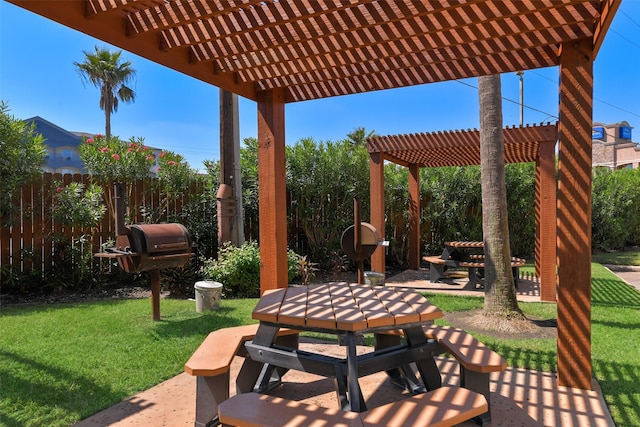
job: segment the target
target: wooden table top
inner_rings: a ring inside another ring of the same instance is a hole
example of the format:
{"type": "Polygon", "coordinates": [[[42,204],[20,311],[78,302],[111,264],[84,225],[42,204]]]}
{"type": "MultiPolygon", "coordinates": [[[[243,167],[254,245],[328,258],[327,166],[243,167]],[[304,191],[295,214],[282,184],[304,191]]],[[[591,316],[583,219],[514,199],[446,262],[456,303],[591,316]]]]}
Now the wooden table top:
{"type": "Polygon", "coordinates": [[[447,246],[457,248],[482,248],[484,245],[482,241],[453,241],[449,242],[445,242],[444,245],[447,246]]]}
{"type": "Polygon", "coordinates": [[[381,327],[401,327],[406,324],[430,321],[442,317],[442,311],[423,296],[411,289],[401,288],[372,287],[367,285],[338,282],[300,287],[282,288],[265,292],[253,312],[252,317],[258,320],[303,329],[319,329],[343,331],[358,331],[381,327]]]}

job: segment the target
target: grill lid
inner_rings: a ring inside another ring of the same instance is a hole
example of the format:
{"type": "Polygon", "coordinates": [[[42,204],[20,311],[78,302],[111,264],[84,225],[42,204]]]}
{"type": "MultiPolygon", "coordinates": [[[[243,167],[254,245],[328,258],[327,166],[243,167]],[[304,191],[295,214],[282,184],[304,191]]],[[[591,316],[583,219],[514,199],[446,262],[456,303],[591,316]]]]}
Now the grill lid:
{"type": "Polygon", "coordinates": [[[134,252],[151,255],[156,255],[178,253],[189,253],[191,250],[191,242],[189,234],[187,230],[182,224],[174,223],[168,223],[166,224],[138,224],[129,226],[130,231],[129,238],[131,249],[134,252]]]}

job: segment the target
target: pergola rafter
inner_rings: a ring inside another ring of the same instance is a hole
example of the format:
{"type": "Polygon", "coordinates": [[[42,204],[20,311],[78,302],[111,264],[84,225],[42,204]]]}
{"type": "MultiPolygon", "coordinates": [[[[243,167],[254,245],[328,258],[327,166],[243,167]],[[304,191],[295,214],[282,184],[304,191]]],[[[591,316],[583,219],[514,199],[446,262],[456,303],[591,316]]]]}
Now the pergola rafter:
{"type": "MultiPolygon", "coordinates": [[[[593,74],[592,65],[621,0],[306,0],[4,0],[130,52],[258,103],[258,132],[260,175],[260,241],[264,260],[261,278],[262,291],[287,285],[286,252],[286,199],[284,195],[284,104],[357,93],[554,66],[560,67],[558,223],[558,276],[559,384],[590,388],[590,236],[589,232],[591,171],[590,163],[593,74]]],[[[371,171],[372,186],[383,179],[377,167],[371,171]]],[[[371,164],[383,163],[380,153],[372,153],[371,164]]],[[[542,210],[555,201],[539,199],[542,210]]],[[[411,163],[411,176],[417,176],[417,163],[411,163]]],[[[547,164],[554,153],[541,153],[547,164]]],[[[547,166],[545,175],[553,174],[547,166]]]]}
{"type": "Polygon", "coordinates": [[[446,1],[422,0],[298,0],[294,1],[234,0],[171,1],[159,0],[72,0],[68,1],[8,0],[14,3],[154,61],[256,101],[258,92],[280,88],[285,89],[285,102],[291,102],[499,73],[558,65],[561,43],[590,37],[598,47],[615,9],[615,1],[568,0],[561,2],[546,0],[505,1],[501,0],[446,1]]]}

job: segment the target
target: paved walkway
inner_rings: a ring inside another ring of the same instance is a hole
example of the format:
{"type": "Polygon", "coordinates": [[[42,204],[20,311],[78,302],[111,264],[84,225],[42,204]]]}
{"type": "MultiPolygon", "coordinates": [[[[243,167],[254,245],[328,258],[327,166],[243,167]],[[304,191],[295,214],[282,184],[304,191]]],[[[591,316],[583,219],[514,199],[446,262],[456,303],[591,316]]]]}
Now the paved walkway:
{"type": "MultiPolygon", "coordinates": [[[[429,280],[429,269],[421,269],[419,270],[407,270],[387,279],[385,285],[388,286],[398,286],[414,288],[414,289],[436,293],[446,293],[458,295],[482,296],[484,291],[483,288],[478,287],[474,289],[468,289],[468,274],[466,269],[458,271],[448,272],[440,281],[433,283],[429,280]]],[[[518,280],[517,297],[519,301],[529,301],[531,302],[540,301],[540,288],[538,279],[532,276],[521,275],[520,279],[518,280]]]]}
{"type": "MultiPolygon", "coordinates": [[[[558,386],[555,374],[525,369],[507,368],[504,372],[491,374],[491,404],[493,419],[491,426],[517,426],[608,427],[614,425],[598,384],[593,379],[592,390],[582,390],[558,386]]],[[[130,426],[193,426],[195,407],[195,378],[183,373],[173,378],[79,422],[75,427],[130,426]]],[[[338,407],[332,380],[291,370],[284,378],[285,383],[269,393],[275,395],[328,407],[338,407]]],[[[432,284],[428,281],[428,270],[413,271],[409,270],[387,279],[387,286],[408,286],[433,292],[461,293],[481,295],[481,290],[461,290],[467,284],[462,275],[444,283],[432,284]]],[[[367,401],[374,406],[403,398],[403,393],[389,384],[384,372],[362,378],[361,385],[367,401]]],[[[525,301],[539,301],[539,289],[537,281],[526,277],[519,282],[517,299],[525,301]]],[[[459,384],[457,361],[447,358],[439,358],[438,363],[445,384],[459,384]]],[[[345,348],[338,345],[308,340],[301,344],[301,348],[344,357],[345,348]]],[[[614,268],[615,273],[628,283],[640,290],[640,268],[614,268]]],[[[235,378],[243,359],[237,356],[232,364],[231,378],[235,378]]],[[[368,347],[359,347],[360,352],[371,351],[368,347]]],[[[230,390],[233,396],[235,388],[232,380],[230,390]]],[[[469,422],[460,425],[467,427],[476,426],[469,422]]]]}
{"type": "Polygon", "coordinates": [[[640,266],[625,266],[609,265],[605,265],[606,269],[607,268],[626,282],[640,291],[640,266]]]}
{"type": "MultiPolygon", "coordinates": [[[[603,399],[597,382],[593,381],[592,390],[583,390],[559,387],[554,374],[524,369],[508,368],[504,372],[491,374],[490,388],[491,392],[492,427],[510,427],[514,426],[531,427],[539,426],[586,427],[615,427],[603,399]]],[[[131,426],[193,426],[195,417],[195,378],[183,373],[80,422],[74,427],[131,426]]],[[[284,384],[268,393],[272,395],[326,407],[338,407],[333,380],[297,371],[289,371],[284,378],[284,384]]],[[[384,372],[361,378],[360,382],[365,400],[372,406],[378,406],[405,398],[406,394],[390,384],[384,372]]],[[[459,367],[454,358],[438,358],[437,362],[445,384],[459,385],[459,367]]],[[[345,356],[345,348],[335,344],[307,342],[301,344],[302,349],[341,357],[345,356]]],[[[244,359],[236,356],[231,367],[231,395],[236,394],[234,381],[244,359]]],[[[463,427],[478,427],[475,423],[467,422],[459,425],[463,427]]],[[[370,347],[358,347],[359,352],[371,351],[370,347]]]]}

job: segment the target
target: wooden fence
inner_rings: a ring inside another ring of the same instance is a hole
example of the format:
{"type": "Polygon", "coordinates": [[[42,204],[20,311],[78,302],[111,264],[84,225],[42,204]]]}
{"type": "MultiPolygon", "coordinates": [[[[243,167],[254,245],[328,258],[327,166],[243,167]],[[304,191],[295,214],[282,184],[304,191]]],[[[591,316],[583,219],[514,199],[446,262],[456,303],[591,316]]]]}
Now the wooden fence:
{"type": "MultiPolygon", "coordinates": [[[[6,274],[6,269],[22,272],[46,272],[55,265],[57,256],[59,261],[61,248],[76,248],[84,251],[90,244],[92,254],[101,251],[102,245],[115,238],[113,214],[108,207],[101,223],[96,228],[78,228],[61,223],[53,217],[54,197],[57,186],[78,182],[88,185],[91,178],[87,175],[53,174],[45,173],[41,178],[24,187],[15,201],[16,211],[8,217],[0,217],[0,267],[6,274]]],[[[202,182],[193,182],[179,198],[172,198],[170,204],[161,191],[155,180],[145,180],[134,183],[129,193],[129,205],[128,219],[130,223],[166,221],[182,213],[182,208],[194,194],[204,191],[202,182]]],[[[113,188],[105,187],[103,191],[107,198],[112,194],[113,188]]]]}

